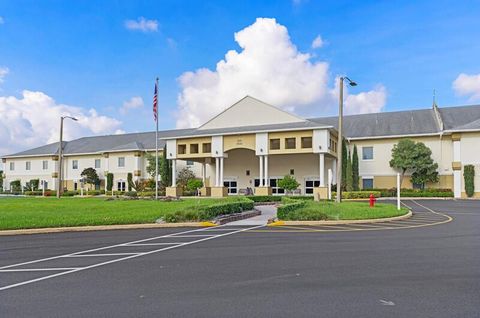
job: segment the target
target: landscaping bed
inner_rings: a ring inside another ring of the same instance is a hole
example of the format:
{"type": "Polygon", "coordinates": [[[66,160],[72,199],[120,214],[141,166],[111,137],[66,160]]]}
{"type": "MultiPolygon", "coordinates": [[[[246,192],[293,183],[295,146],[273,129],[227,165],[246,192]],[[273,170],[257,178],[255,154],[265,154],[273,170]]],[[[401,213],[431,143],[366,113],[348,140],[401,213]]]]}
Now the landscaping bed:
{"type": "Polygon", "coordinates": [[[297,200],[290,198],[285,198],[283,206],[278,207],[277,216],[279,220],[291,221],[308,221],[331,220],[356,220],[371,219],[386,218],[398,216],[408,213],[406,208],[397,209],[395,205],[378,203],[371,209],[368,202],[343,202],[339,203],[331,201],[324,201],[316,202],[305,200],[297,200]]]}
{"type": "Polygon", "coordinates": [[[0,230],[6,230],[36,228],[81,226],[153,223],[159,220],[170,222],[198,221],[211,220],[220,215],[240,212],[253,209],[253,201],[243,197],[216,199],[197,199],[193,198],[179,200],[165,201],[92,198],[25,198],[16,197],[0,199],[0,230]]]}

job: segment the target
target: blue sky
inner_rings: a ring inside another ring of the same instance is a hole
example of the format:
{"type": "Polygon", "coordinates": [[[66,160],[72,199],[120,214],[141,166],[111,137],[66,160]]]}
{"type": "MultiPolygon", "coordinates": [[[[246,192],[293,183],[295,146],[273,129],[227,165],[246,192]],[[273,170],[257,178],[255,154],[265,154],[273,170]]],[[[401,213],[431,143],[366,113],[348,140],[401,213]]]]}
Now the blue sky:
{"type": "MultiPolygon", "coordinates": [[[[360,84],[351,94],[376,90],[381,87],[386,99],[380,110],[387,111],[429,107],[432,102],[432,89],[437,90],[437,101],[440,107],[475,103],[479,93],[467,83],[466,88],[455,91],[451,86],[462,72],[472,77],[480,73],[480,18],[480,1],[315,1],[311,0],[261,1],[13,1],[0,0],[0,68],[9,70],[0,83],[0,97],[22,99],[22,91],[40,92],[55,100],[56,104],[81,107],[85,113],[92,108],[101,116],[117,119],[107,130],[96,130],[86,124],[82,129],[69,131],[72,138],[82,134],[107,133],[111,130],[144,131],[154,128],[151,112],[151,104],[154,80],[157,75],[160,79],[160,127],[164,130],[178,125],[178,97],[184,88],[178,78],[186,72],[194,72],[200,68],[207,68],[213,71],[229,50],[242,51],[233,35],[253,24],[258,17],[275,18],[277,24],[287,28],[291,43],[301,52],[310,54],[309,63],[328,63],[328,83],[323,89],[333,90],[335,76],[346,73],[360,84]],[[137,21],[141,17],[158,23],[157,29],[146,32],[128,29],[125,23],[129,20],[137,21]],[[145,105],[123,113],[118,110],[133,97],[140,97],[145,105]],[[319,34],[324,42],[320,48],[312,49],[312,42],[319,34]]],[[[318,116],[331,114],[334,108],[324,107],[322,103],[331,103],[333,99],[312,97],[307,107],[289,108],[287,101],[279,106],[307,115],[318,116]]],[[[35,138],[35,126],[41,123],[29,123],[28,142],[19,146],[13,139],[9,145],[0,148],[0,154],[43,143],[52,140],[35,138]]],[[[6,116],[1,114],[4,126],[0,133],[14,135],[6,116]]],[[[15,103],[9,103],[8,108],[14,107],[15,103]]]]}

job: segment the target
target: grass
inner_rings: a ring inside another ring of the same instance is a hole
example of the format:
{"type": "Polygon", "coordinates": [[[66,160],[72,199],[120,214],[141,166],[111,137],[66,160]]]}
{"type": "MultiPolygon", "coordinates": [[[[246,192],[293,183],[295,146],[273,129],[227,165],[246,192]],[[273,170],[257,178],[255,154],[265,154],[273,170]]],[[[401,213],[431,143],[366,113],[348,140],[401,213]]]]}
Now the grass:
{"type": "Polygon", "coordinates": [[[298,209],[279,216],[283,220],[348,220],[371,219],[392,217],[406,214],[409,211],[405,208],[397,209],[395,205],[378,203],[371,209],[368,202],[345,202],[339,203],[327,201],[317,202],[307,201],[304,207],[298,209]]]}
{"type": "Polygon", "coordinates": [[[0,198],[0,230],[5,230],[35,228],[80,226],[97,225],[130,224],[153,223],[160,218],[164,218],[170,214],[180,214],[188,219],[195,220],[196,212],[199,208],[223,202],[247,200],[243,198],[205,199],[194,198],[171,202],[143,200],[117,200],[107,201],[103,198],[0,198]]]}

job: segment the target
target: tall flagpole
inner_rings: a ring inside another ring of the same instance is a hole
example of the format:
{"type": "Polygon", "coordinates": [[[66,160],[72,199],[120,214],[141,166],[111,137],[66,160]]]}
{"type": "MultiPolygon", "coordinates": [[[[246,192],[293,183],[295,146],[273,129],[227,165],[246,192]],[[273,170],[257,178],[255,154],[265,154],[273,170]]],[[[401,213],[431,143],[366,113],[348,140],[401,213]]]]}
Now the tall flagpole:
{"type": "Polygon", "coordinates": [[[156,131],[155,138],[156,152],[155,167],[156,171],[155,176],[155,199],[158,200],[158,76],[156,79],[156,86],[155,90],[156,98],[155,116],[156,120],[156,131]]]}

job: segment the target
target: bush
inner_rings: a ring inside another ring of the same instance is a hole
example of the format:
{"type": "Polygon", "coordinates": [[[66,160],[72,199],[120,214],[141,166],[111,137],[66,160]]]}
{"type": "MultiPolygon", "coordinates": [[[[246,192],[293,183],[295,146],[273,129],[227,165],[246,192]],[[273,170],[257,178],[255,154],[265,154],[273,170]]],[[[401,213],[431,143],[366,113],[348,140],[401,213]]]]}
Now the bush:
{"type": "Polygon", "coordinates": [[[306,196],[306,195],[304,196],[286,196],[282,197],[282,202],[287,203],[294,202],[291,200],[299,200],[308,201],[312,201],[314,200],[314,196],[310,195],[311,196],[306,196]]]}
{"type": "Polygon", "coordinates": [[[44,193],[40,190],[36,190],[34,191],[25,191],[24,194],[28,196],[40,196],[44,193]]]}
{"type": "MultiPolygon", "coordinates": [[[[306,206],[306,204],[307,204],[305,200],[295,200],[289,199],[294,202],[285,204],[277,208],[277,217],[280,219],[286,219],[288,218],[288,214],[306,206]]],[[[286,201],[290,200],[286,198],[287,199],[286,201]]]]}
{"type": "Polygon", "coordinates": [[[81,193],[78,191],[64,191],[62,194],[62,196],[67,197],[72,197],[76,195],[78,195],[81,193]]]}
{"type": "MultiPolygon", "coordinates": [[[[453,197],[454,195],[452,189],[441,189],[430,188],[426,189],[401,189],[400,195],[403,197],[453,197]]],[[[373,189],[373,191],[378,191],[381,193],[381,197],[396,197],[398,191],[394,188],[389,189],[373,189]]]]}
{"type": "Polygon", "coordinates": [[[465,191],[468,197],[472,197],[473,196],[475,191],[474,184],[474,179],[475,173],[474,166],[472,165],[465,165],[464,167],[464,171],[463,176],[464,174],[465,191]]]}
{"type": "Polygon", "coordinates": [[[283,199],[282,198],[281,196],[258,196],[250,195],[245,197],[255,202],[279,202],[283,199]]]}
{"type": "Polygon", "coordinates": [[[19,180],[15,180],[10,182],[10,188],[12,192],[16,192],[21,191],[21,181],[19,180]]]}
{"type": "Polygon", "coordinates": [[[113,185],[113,177],[114,179],[113,173],[108,173],[107,176],[107,191],[112,191],[113,185]]]}
{"type": "Polygon", "coordinates": [[[187,181],[187,185],[186,186],[187,190],[191,192],[195,192],[198,189],[203,187],[203,183],[201,179],[191,179],[187,181]]]}
{"type": "Polygon", "coordinates": [[[293,176],[287,175],[283,177],[283,179],[278,180],[278,185],[279,187],[284,189],[287,191],[291,191],[296,190],[299,186],[300,185],[293,176]]]}
{"type": "MultiPolygon", "coordinates": [[[[342,199],[367,199],[369,198],[372,193],[376,199],[377,198],[381,196],[381,192],[379,191],[351,191],[349,192],[346,191],[342,192],[342,199]]],[[[332,193],[332,198],[336,198],[336,193],[332,193]]]]}
{"type": "Polygon", "coordinates": [[[128,192],[131,192],[132,191],[133,181],[133,174],[129,172],[127,175],[127,188],[128,192]]]}
{"type": "Polygon", "coordinates": [[[124,195],[128,197],[130,197],[134,198],[138,197],[138,196],[137,192],[133,191],[126,191],[124,195]]]}

